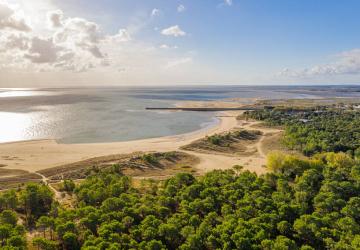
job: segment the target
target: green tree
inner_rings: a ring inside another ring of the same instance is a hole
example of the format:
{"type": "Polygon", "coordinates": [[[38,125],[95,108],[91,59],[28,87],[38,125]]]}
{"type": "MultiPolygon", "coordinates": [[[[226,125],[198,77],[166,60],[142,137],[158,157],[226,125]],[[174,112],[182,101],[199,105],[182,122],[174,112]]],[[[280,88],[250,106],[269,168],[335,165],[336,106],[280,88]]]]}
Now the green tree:
{"type": "Polygon", "coordinates": [[[0,225],[0,236],[1,246],[5,246],[6,241],[11,235],[11,226],[9,225],[0,225]]]}
{"type": "Polygon", "coordinates": [[[5,209],[9,209],[13,210],[17,207],[18,203],[18,198],[15,190],[7,190],[1,195],[0,193],[0,198],[1,202],[0,203],[3,205],[0,205],[0,210],[5,209]]]}
{"type": "Polygon", "coordinates": [[[42,250],[54,250],[58,249],[57,244],[56,242],[40,237],[37,237],[32,240],[32,244],[42,250]]]}
{"type": "Polygon", "coordinates": [[[49,212],[53,201],[53,194],[49,188],[46,185],[40,184],[31,183],[26,186],[24,190],[22,190],[20,196],[21,202],[26,214],[27,222],[30,225],[34,223],[37,218],[49,212]]]}
{"type": "Polygon", "coordinates": [[[23,236],[19,235],[12,235],[7,241],[7,245],[11,248],[20,250],[24,250],[27,249],[26,240],[23,236]]]}
{"type": "Polygon", "coordinates": [[[70,232],[67,232],[62,236],[64,248],[68,250],[75,250],[80,249],[79,244],[77,237],[74,233],[70,232]]]}
{"type": "Polygon", "coordinates": [[[46,216],[42,216],[37,220],[36,225],[36,227],[41,230],[43,231],[43,237],[46,238],[46,230],[49,229],[50,235],[50,239],[52,239],[53,238],[52,233],[54,226],[54,220],[50,217],[46,216]]]}
{"type": "Polygon", "coordinates": [[[72,193],[73,192],[75,188],[75,184],[73,180],[64,180],[62,184],[63,186],[63,190],[69,193],[72,193]]]}
{"type": "Polygon", "coordinates": [[[4,224],[8,224],[14,227],[17,223],[17,217],[16,213],[10,210],[4,210],[4,211],[0,213],[0,223],[4,224]]]}

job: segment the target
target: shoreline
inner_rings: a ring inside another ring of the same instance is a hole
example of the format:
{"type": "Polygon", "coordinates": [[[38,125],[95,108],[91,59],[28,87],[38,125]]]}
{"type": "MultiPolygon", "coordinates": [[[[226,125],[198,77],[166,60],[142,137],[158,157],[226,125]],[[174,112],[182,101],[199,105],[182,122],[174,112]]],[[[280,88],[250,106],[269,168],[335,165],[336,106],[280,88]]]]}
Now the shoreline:
{"type": "MultiPolygon", "coordinates": [[[[228,117],[218,114],[213,117],[211,122],[205,122],[200,124],[200,128],[196,129],[196,130],[184,133],[178,134],[169,135],[154,137],[136,139],[124,140],[105,142],[96,142],[74,143],[65,143],[61,142],[61,139],[54,139],[50,138],[38,139],[20,140],[16,141],[0,142],[0,149],[2,145],[14,144],[29,143],[33,142],[52,141],[56,142],[56,144],[65,145],[81,145],[85,144],[89,145],[96,144],[111,144],[120,143],[131,142],[148,140],[164,138],[182,136],[189,135],[203,131],[209,130],[217,126],[221,123],[221,117],[228,117]],[[207,124],[204,127],[203,124],[207,124]]],[[[221,112],[216,112],[219,113],[223,113],[221,112]]],[[[1,157],[0,160],[1,162],[1,157]]]]}
{"type": "Polygon", "coordinates": [[[26,141],[6,142],[0,144],[0,164],[7,165],[2,167],[4,169],[19,169],[31,172],[35,172],[41,170],[90,158],[114,154],[123,154],[135,152],[168,151],[179,150],[180,147],[200,138],[210,135],[230,130],[238,126],[238,122],[235,117],[243,112],[222,112],[214,117],[218,120],[215,124],[199,129],[195,131],[183,134],[160,137],[128,141],[96,143],[68,144],[62,144],[53,139],[35,140],[26,141]]]}

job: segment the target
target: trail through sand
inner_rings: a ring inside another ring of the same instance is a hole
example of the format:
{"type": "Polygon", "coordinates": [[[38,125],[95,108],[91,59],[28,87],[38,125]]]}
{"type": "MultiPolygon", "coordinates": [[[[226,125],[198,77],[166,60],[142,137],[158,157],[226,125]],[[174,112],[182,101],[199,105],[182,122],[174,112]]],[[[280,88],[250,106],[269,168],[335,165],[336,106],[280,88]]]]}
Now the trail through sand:
{"type": "Polygon", "coordinates": [[[49,179],[45,176],[40,173],[35,173],[38,175],[42,178],[42,182],[46,185],[53,191],[55,195],[55,199],[57,200],[61,200],[62,199],[61,194],[62,193],[58,191],[49,183],[49,179]]]}

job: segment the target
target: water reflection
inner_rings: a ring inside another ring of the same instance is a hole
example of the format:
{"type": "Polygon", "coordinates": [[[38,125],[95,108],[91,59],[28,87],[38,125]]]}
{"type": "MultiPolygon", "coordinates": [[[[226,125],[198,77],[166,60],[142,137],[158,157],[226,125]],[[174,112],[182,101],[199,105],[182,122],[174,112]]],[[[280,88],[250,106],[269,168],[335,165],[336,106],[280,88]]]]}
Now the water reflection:
{"type": "Polygon", "coordinates": [[[27,132],[32,125],[32,118],[30,114],[12,113],[4,112],[0,112],[0,142],[16,141],[28,139],[27,132]]]}
{"type": "Polygon", "coordinates": [[[49,91],[41,91],[29,89],[0,89],[0,98],[13,97],[19,97],[38,96],[49,95],[53,95],[55,94],[49,91]]]}
{"type": "MultiPolygon", "coordinates": [[[[101,88],[25,89],[0,89],[0,142],[39,139],[56,139],[63,143],[85,143],[108,142],[140,139],[185,133],[193,131],[212,122],[213,114],[197,112],[167,112],[159,113],[146,111],[144,107],[167,107],[172,106],[180,100],[203,100],[210,97],[216,99],[213,93],[218,92],[230,100],[234,98],[245,98],[243,100],[253,100],[250,98],[265,99],[276,99],[309,98],[311,93],[317,93],[317,98],[327,97],[331,94],[335,97],[343,97],[349,95],[342,90],[329,93],[329,87],[300,87],[295,94],[293,87],[242,87],[236,86],[218,87],[170,88],[101,88]],[[144,98],[150,95],[152,98],[144,98]]],[[[359,96],[360,90],[358,86],[352,93],[359,96]]]]}

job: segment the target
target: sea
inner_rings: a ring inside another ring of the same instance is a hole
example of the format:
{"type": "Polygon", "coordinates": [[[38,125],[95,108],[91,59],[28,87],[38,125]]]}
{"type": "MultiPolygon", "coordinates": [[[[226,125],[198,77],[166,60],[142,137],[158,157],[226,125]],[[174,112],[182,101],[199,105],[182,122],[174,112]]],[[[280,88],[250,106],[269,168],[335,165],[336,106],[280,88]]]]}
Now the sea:
{"type": "Polygon", "coordinates": [[[192,86],[156,87],[89,87],[67,88],[29,88],[25,89],[15,88],[0,88],[0,143],[29,140],[48,139],[54,139],[61,143],[100,143],[133,140],[181,134],[190,132],[212,126],[218,122],[215,112],[157,111],[144,109],[148,107],[171,107],[182,101],[204,101],[221,100],[228,101],[235,98],[285,99],[300,98],[347,97],[360,97],[360,86],[351,86],[345,85],[333,86],[222,86],[192,86]]]}

